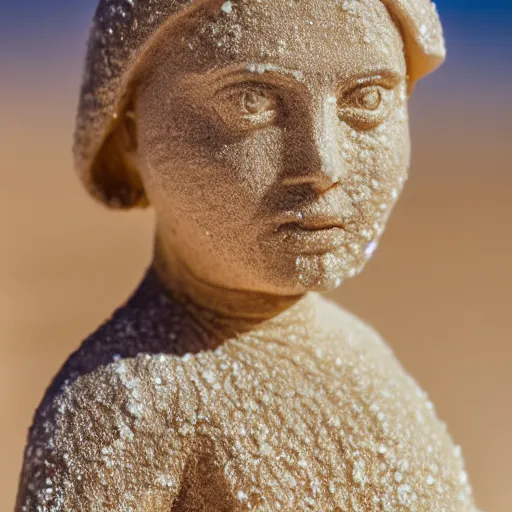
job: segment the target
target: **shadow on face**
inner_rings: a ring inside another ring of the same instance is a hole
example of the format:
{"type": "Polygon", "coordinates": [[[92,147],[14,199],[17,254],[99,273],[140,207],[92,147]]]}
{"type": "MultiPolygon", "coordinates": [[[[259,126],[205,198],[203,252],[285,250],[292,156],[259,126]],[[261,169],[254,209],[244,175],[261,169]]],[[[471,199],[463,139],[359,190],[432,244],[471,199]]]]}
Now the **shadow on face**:
{"type": "Polygon", "coordinates": [[[340,284],[342,280],[358,273],[373,252],[406,177],[409,160],[409,145],[406,100],[406,67],[401,34],[380,0],[362,0],[358,2],[264,2],[241,0],[220,5],[216,1],[160,34],[135,94],[132,129],[131,157],[141,177],[148,199],[156,210],[158,238],[195,276],[216,286],[281,294],[294,294],[309,290],[328,290],[340,284]]]}

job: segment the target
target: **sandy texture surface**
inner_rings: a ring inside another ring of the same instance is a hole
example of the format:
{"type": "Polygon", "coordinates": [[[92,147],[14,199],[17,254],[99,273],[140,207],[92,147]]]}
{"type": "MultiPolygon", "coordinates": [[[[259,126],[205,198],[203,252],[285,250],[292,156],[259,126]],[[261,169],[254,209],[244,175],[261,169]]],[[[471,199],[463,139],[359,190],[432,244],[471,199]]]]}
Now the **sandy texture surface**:
{"type": "MultiPolygon", "coordinates": [[[[433,115],[419,105],[413,112],[415,149],[413,173],[379,249],[363,274],[340,288],[333,297],[376,327],[390,343],[405,366],[427,390],[457,442],[462,445],[478,503],[487,512],[512,510],[510,461],[512,456],[510,395],[512,388],[512,328],[510,324],[510,288],[512,284],[510,226],[512,220],[510,163],[506,157],[506,112],[453,112],[442,108],[436,126],[432,126],[433,115]]],[[[70,142],[76,83],[62,82],[62,91],[40,90],[37,98],[32,83],[10,91],[2,100],[3,118],[10,121],[0,127],[2,158],[0,196],[2,247],[0,254],[0,379],[3,419],[0,429],[2,461],[0,465],[0,509],[12,509],[26,433],[34,409],[53,374],[71,351],[135,287],[150,256],[152,213],[111,213],[90,201],[71,171],[70,142]]]]}

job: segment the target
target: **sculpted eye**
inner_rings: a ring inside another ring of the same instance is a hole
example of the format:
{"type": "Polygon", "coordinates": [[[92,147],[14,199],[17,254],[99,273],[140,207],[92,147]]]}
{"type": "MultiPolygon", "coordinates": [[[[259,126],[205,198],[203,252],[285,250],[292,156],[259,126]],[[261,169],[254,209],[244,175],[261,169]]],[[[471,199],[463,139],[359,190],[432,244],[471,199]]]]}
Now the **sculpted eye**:
{"type": "Polygon", "coordinates": [[[392,112],[395,104],[395,89],[373,84],[371,85],[358,86],[350,90],[341,93],[338,100],[338,112],[340,119],[344,121],[355,129],[364,130],[369,130],[374,129],[387,119],[392,112]]]}
{"type": "Polygon", "coordinates": [[[248,114],[261,114],[268,111],[272,110],[274,106],[271,98],[266,94],[259,91],[249,90],[251,91],[243,91],[241,98],[241,103],[243,111],[248,114]]]}
{"type": "Polygon", "coordinates": [[[278,105],[278,100],[271,88],[260,85],[242,85],[222,90],[216,95],[215,99],[214,108],[228,128],[235,130],[247,130],[260,128],[269,124],[274,121],[277,115],[278,105]]]}
{"type": "Polygon", "coordinates": [[[377,110],[381,104],[382,100],[382,96],[380,88],[381,87],[373,86],[357,89],[351,93],[348,99],[357,107],[373,111],[377,110]]]}

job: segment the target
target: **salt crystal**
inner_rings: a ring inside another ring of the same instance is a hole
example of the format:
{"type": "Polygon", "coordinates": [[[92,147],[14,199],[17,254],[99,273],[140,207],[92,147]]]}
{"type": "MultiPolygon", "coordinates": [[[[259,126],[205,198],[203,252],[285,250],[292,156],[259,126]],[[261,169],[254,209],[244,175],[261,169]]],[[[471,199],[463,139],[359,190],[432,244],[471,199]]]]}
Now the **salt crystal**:
{"type": "Polygon", "coordinates": [[[228,14],[230,14],[232,11],[233,6],[231,1],[228,0],[224,2],[221,7],[221,10],[228,14]]]}
{"type": "Polygon", "coordinates": [[[377,242],[375,241],[371,241],[367,246],[365,250],[365,256],[368,258],[372,256],[375,251],[377,247],[377,242]]]}

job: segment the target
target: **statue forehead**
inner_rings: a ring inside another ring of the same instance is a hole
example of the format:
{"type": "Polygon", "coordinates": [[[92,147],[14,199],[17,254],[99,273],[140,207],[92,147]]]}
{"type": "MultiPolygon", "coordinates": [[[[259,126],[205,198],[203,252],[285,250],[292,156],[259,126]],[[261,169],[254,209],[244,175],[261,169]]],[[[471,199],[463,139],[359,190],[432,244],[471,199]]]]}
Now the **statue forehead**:
{"type": "Polygon", "coordinates": [[[179,26],[169,26],[160,34],[157,44],[159,57],[152,63],[160,66],[166,63],[175,70],[196,72],[246,62],[267,62],[291,69],[321,73],[328,69],[337,75],[346,75],[362,74],[371,68],[387,67],[405,73],[405,62],[401,34],[381,0],[349,0],[341,1],[293,0],[286,2],[271,0],[237,0],[224,2],[220,10],[200,11],[181,21],[179,26]]]}

